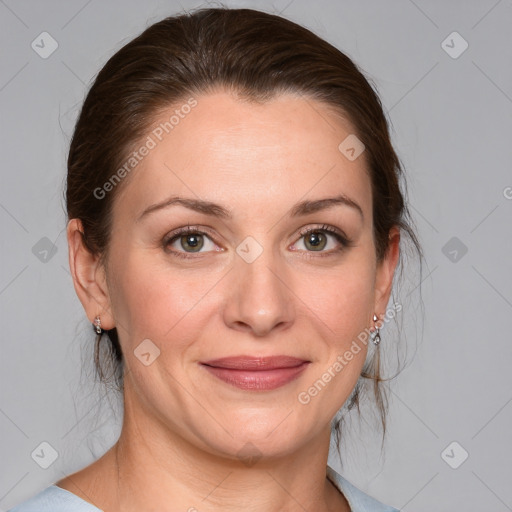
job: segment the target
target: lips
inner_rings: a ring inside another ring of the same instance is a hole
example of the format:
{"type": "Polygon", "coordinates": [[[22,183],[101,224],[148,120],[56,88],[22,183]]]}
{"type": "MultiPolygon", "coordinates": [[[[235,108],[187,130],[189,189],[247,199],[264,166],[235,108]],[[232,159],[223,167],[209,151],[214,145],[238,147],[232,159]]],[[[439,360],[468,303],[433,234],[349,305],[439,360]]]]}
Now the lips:
{"type": "Polygon", "coordinates": [[[260,357],[242,356],[217,359],[204,362],[200,364],[213,376],[230,385],[243,390],[263,391],[276,389],[298,378],[311,362],[297,357],[284,356],[260,357]]]}
{"type": "Polygon", "coordinates": [[[233,369],[251,371],[271,370],[275,369],[296,367],[308,361],[294,357],[281,355],[280,356],[264,357],[239,356],[235,357],[229,357],[207,361],[202,364],[218,368],[233,369]]]}

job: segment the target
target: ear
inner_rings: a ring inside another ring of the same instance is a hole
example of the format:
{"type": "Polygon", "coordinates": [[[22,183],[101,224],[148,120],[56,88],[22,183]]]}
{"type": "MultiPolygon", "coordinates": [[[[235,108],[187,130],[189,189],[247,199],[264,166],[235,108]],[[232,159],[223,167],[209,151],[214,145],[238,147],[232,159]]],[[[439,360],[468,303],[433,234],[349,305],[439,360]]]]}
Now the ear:
{"type": "Polygon", "coordinates": [[[111,306],[106,279],[105,268],[99,263],[99,255],[93,255],[86,247],[83,240],[83,227],[80,219],[72,219],[68,222],[67,231],[67,235],[69,254],[69,264],[75,290],[79,299],[83,306],[89,321],[93,323],[96,316],[100,316],[102,329],[108,330],[116,326],[115,325],[111,310],[111,306]]]}
{"type": "Polygon", "coordinates": [[[382,261],[378,265],[376,273],[375,288],[375,303],[374,310],[377,315],[381,319],[386,310],[391,293],[394,273],[399,259],[400,228],[394,226],[389,233],[389,242],[387,251],[382,261]]]}

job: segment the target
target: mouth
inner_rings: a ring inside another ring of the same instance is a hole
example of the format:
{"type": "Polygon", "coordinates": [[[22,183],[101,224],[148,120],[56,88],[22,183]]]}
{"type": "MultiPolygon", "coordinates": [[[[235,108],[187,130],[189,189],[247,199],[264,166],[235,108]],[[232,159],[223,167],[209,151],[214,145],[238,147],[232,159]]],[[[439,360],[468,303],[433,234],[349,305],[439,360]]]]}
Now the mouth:
{"type": "Polygon", "coordinates": [[[200,363],[209,373],[228,384],[244,390],[264,391],[276,389],[298,378],[311,362],[307,360],[289,356],[258,357],[244,356],[239,356],[212,360],[200,363]]]}

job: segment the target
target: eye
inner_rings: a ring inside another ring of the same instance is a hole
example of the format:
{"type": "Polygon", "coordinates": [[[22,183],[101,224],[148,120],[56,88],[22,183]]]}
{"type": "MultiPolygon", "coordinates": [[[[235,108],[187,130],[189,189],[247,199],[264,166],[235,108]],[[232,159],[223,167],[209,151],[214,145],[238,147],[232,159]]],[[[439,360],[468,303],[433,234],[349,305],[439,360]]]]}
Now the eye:
{"type": "Polygon", "coordinates": [[[215,245],[209,235],[205,232],[192,226],[188,226],[175,231],[165,238],[163,242],[164,248],[170,253],[176,256],[186,258],[193,257],[195,256],[188,256],[187,254],[206,252],[213,250],[218,251],[222,250],[215,245]]]}
{"type": "Polygon", "coordinates": [[[328,225],[324,225],[319,227],[305,229],[300,231],[302,244],[304,249],[300,248],[297,250],[304,250],[308,252],[319,252],[321,256],[325,256],[342,251],[351,244],[347,237],[340,231],[328,225]]]}
{"type": "MultiPolygon", "coordinates": [[[[211,251],[224,251],[213,242],[211,235],[205,231],[193,226],[186,226],[175,231],[166,236],[163,241],[163,246],[166,251],[174,256],[182,258],[195,258],[194,254],[198,254],[211,251]]],[[[307,252],[309,257],[313,253],[319,253],[318,256],[329,256],[334,253],[338,253],[351,246],[350,240],[339,230],[333,227],[327,225],[300,230],[301,239],[304,249],[300,248],[291,249],[307,252]]]]}

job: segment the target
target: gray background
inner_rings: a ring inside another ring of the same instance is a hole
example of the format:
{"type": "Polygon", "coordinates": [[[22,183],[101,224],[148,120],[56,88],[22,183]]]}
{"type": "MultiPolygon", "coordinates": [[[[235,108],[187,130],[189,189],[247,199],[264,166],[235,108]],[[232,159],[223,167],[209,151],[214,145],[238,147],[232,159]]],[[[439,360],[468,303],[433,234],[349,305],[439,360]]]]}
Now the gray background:
{"type": "MultiPolygon", "coordinates": [[[[227,6],[252,7],[280,14],[307,26],[349,55],[375,84],[392,123],[393,141],[408,173],[411,207],[427,257],[422,288],[424,323],[417,301],[404,299],[405,337],[410,346],[408,366],[393,383],[385,453],[382,457],[370,422],[354,430],[345,445],[343,471],[332,452],[330,462],[352,482],[379,499],[405,511],[512,511],[512,371],[511,315],[512,311],[511,233],[512,205],[512,0],[452,1],[337,1],[275,0],[274,4],[266,1],[225,2],[227,6]],[[465,40],[470,46],[459,56],[465,40]],[[470,455],[461,465],[463,450],[470,455]]],[[[91,80],[110,55],[149,24],[181,10],[208,4],[189,1],[28,1],[0,0],[0,44],[1,174],[0,211],[1,239],[0,298],[2,343],[0,412],[1,454],[0,508],[5,510],[63,476],[94,461],[117,439],[121,419],[113,396],[114,415],[100,386],[92,386],[92,330],[74,293],[68,265],[62,192],[67,146],[77,111],[91,80]],[[31,455],[44,440],[54,447],[59,456],[48,469],[42,469],[31,455]],[[45,30],[59,43],[56,51],[44,60],[30,45],[45,30]]],[[[383,345],[391,334],[383,330],[383,345]]]]}

